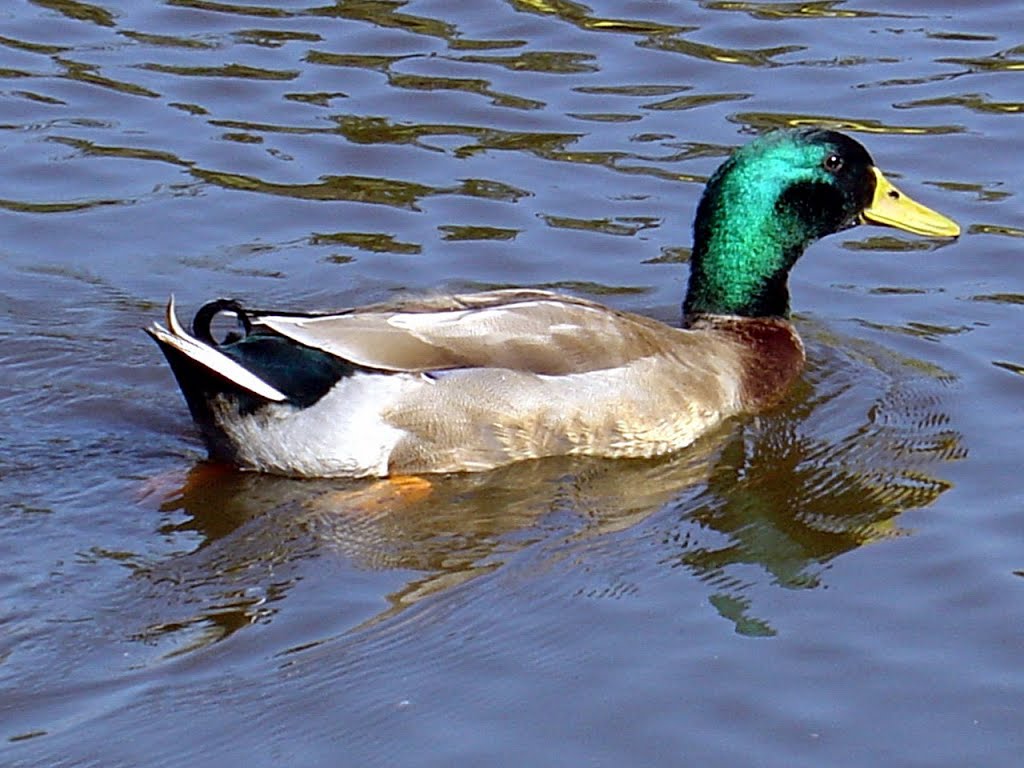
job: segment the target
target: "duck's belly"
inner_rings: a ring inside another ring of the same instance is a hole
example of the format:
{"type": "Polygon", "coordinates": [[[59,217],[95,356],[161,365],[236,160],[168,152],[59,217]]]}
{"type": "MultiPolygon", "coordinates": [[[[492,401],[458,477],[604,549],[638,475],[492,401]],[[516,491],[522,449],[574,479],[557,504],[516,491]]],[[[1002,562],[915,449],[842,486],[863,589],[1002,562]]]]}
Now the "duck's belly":
{"type": "Polygon", "coordinates": [[[738,385],[726,370],[687,371],[684,377],[660,364],[639,362],[629,367],[561,376],[548,376],[502,369],[468,369],[431,376],[417,374],[357,375],[344,379],[317,403],[303,410],[287,404],[267,406],[252,414],[241,415],[227,403],[214,403],[215,418],[233,450],[231,460],[246,468],[285,475],[362,477],[394,474],[480,471],[523,460],[553,456],[580,455],[620,458],[652,457],[683,448],[713,426],[740,410],[738,385]]]}
{"type": "Polygon", "coordinates": [[[665,366],[640,362],[627,368],[559,376],[546,376],[507,370],[468,370],[442,376],[428,390],[419,390],[385,418],[405,433],[392,452],[388,468],[394,473],[480,471],[517,461],[553,456],[580,455],[614,458],[647,458],[684,448],[709,429],[739,410],[738,385],[722,372],[704,371],[697,377],[688,377],[684,391],[665,366]]]}

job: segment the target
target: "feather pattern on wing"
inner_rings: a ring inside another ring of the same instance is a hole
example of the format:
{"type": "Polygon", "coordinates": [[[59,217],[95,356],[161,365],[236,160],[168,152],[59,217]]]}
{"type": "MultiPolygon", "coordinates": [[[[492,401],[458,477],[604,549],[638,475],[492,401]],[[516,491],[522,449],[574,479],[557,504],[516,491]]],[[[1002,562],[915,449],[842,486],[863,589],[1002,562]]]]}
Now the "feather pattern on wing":
{"type": "Polygon", "coordinates": [[[612,311],[593,302],[542,291],[501,290],[474,294],[369,306],[336,314],[306,316],[253,314],[254,322],[304,345],[316,348],[364,367],[388,371],[423,372],[463,368],[501,368],[550,375],[564,375],[619,367],[653,354],[682,353],[691,346],[692,334],[636,315],[612,311]]]}

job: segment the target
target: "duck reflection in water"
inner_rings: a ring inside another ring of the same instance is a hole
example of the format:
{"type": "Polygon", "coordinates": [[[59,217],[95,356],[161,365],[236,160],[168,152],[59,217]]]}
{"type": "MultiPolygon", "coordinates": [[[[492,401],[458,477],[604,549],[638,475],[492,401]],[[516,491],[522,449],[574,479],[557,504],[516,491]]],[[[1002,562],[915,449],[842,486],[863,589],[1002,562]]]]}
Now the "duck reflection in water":
{"type": "Polygon", "coordinates": [[[353,628],[384,621],[417,603],[502,568],[512,560],[538,580],[562,563],[576,564],[552,588],[610,597],[630,593],[632,584],[683,570],[710,584],[709,602],[744,635],[774,635],[771,619],[749,615],[750,591],[764,583],[790,589],[815,588],[829,561],[864,544],[901,534],[895,518],[905,510],[928,506],[950,487],[941,469],[967,452],[944,407],[949,378],[918,361],[893,361],[892,352],[849,340],[833,348],[810,328],[810,365],[785,404],[771,413],[709,433],[686,455],[655,461],[552,459],[523,463],[480,474],[358,481],[298,480],[239,472],[199,463],[162,507],[168,513],[184,511],[188,518],[163,530],[169,535],[199,534],[196,550],[150,569],[148,579],[171,582],[191,593],[184,608],[199,612],[151,627],[156,633],[215,620],[211,641],[277,611],[306,559],[341,557],[358,569],[406,572],[397,590],[387,581],[386,609],[354,622],[353,628]],[[257,606],[246,594],[264,595],[257,606]]]}

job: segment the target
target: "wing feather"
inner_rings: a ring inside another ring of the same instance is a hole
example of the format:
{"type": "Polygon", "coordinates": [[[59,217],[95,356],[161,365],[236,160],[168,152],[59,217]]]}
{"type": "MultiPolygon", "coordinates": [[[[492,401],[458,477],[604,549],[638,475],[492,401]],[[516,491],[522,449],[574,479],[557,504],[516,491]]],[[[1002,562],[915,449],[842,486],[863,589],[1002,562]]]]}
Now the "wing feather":
{"type": "Polygon", "coordinates": [[[290,339],[366,367],[390,371],[420,372],[483,367],[505,368],[549,375],[560,375],[620,367],[640,358],[685,347],[691,334],[642,317],[609,309],[593,302],[542,291],[494,291],[482,293],[366,307],[337,314],[311,316],[260,314],[254,321],[290,339]]]}

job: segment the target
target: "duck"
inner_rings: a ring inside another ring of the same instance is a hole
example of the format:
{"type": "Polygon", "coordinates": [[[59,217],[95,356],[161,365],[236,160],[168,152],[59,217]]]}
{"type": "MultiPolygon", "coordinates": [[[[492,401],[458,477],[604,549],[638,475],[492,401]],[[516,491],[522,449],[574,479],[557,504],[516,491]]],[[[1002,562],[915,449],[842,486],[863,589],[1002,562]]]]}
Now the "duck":
{"type": "Polygon", "coordinates": [[[165,355],[212,460],[255,471],[302,477],[390,477],[485,471],[514,462],[558,456],[648,459],[683,450],[727,419],[766,411],[779,403],[804,368],[805,350],[790,316],[789,273],[810,243],[863,222],[897,228],[925,237],[954,238],[961,232],[955,221],[909,198],[885,177],[862,144],[843,133],[817,128],[772,131],[736,149],[710,177],[697,205],[687,287],[678,327],[575,296],[529,288],[412,297],[329,312],[255,309],[231,298],[209,301],[196,312],[189,332],[177,319],[173,295],[167,305],[165,325],[155,322],[145,329],[165,355]],[[218,315],[234,315],[237,328],[216,340],[211,324],[218,315]]]}

